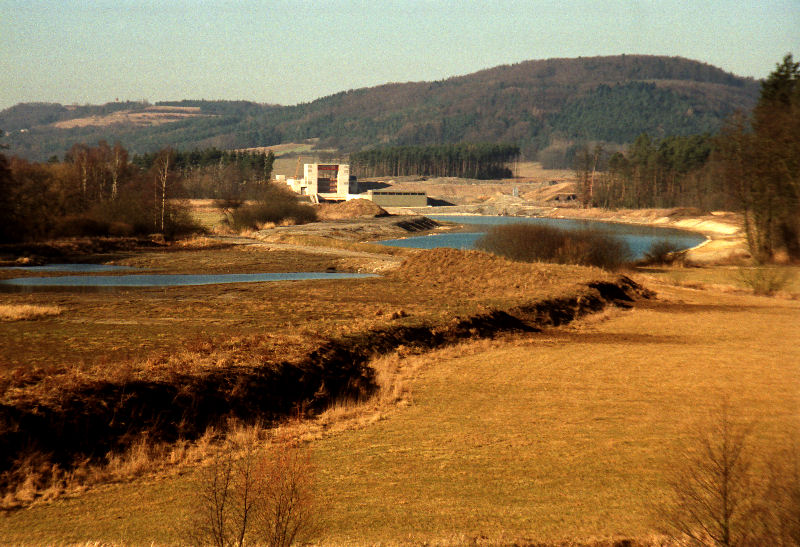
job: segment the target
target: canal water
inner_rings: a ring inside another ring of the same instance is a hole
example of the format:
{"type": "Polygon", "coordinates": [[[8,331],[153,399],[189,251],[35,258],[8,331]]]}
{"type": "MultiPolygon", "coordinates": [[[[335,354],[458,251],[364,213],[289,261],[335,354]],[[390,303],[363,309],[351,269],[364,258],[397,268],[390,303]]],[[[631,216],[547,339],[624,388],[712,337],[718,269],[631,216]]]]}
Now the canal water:
{"type": "MultiPolygon", "coordinates": [[[[520,223],[544,224],[570,230],[593,229],[618,237],[627,243],[635,260],[642,258],[655,242],[666,240],[679,249],[691,248],[705,241],[704,236],[683,230],[592,221],[522,217],[450,215],[429,215],[433,220],[454,222],[468,226],[466,232],[447,233],[380,241],[384,245],[429,249],[443,247],[462,249],[473,249],[477,240],[492,226],[503,224],[520,223]]],[[[330,272],[291,272],[287,273],[218,274],[131,274],[109,275],[71,275],[44,277],[28,277],[0,280],[0,290],[30,290],[36,288],[79,287],[87,288],[138,287],[167,287],[237,283],[314,280],[338,280],[377,277],[373,274],[330,272]]],[[[136,270],[128,267],[99,264],[52,264],[41,266],[8,268],[32,272],[49,272],[62,271],[70,273],[88,274],[136,270]]]]}
{"type": "Polygon", "coordinates": [[[379,243],[392,246],[429,249],[443,247],[461,249],[474,249],[476,241],[493,226],[504,224],[522,223],[546,225],[569,230],[591,229],[606,233],[623,240],[629,247],[634,260],[643,258],[655,242],[668,241],[679,249],[687,249],[697,246],[707,239],[702,235],[678,229],[581,220],[520,217],[456,215],[426,215],[433,220],[453,222],[466,225],[468,230],[464,232],[436,234],[380,241],[379,243]]]}
{"type": "MultiPolygon", "coordinates": [[[[29,277],[0,280],[0,288],[71,287],[167,287],[216,284],[284,281],[354,279],[376,277],[376,274],[368,274],[333,272],[293,272],[289,273],[216,274],[142,274],[112,275],[73,275],[46,277],[29,277]]],[[[69,264],[71,265],[53,265],[47,270],[67,269],[72,271],[88,265],[69,264]]]]}

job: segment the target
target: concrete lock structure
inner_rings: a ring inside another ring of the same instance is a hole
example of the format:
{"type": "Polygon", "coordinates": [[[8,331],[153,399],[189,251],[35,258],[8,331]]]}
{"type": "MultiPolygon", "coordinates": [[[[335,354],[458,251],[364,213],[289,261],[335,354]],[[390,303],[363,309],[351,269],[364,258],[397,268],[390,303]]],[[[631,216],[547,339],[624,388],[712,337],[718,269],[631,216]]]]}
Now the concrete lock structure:
{"type": "Polygon", "coordinates": [[[355,193],[355,183],[351,182],[349,165],[345,164],[304,164],[303,179],[290,178],[285,181],[296,193],[310,196],[315,200],[345,200],[350,195],[355,193]]]}
{"type": "Polygon", "coordinates": [[[370,190],[365,193],[359,193],[358,183],[350,175],[350,166],[346,164],[304,164],[303,173],[305,178],[301,179],[290,178],[284,180],[296,193],[309,196],[313,202],[326,201],[341,201],[355,199],[368,199],[381,206],[394,207],[423,207],[427,205],[427,197],[425,192],[404,192],[388,190],[370,190]]]}
{"type": "Polygon", "coordinates": [[[361,194],[360,197],[371,200],[376,204],[382,207],[427,207],[427,196],[425,192],[405,192],[386,190],[370,190],[365,194],[361,194]]]}
{"type": "Polygon", "coordinates": [[[308,194],[316,194],[323,199],[345,199],[347,195],[356,193],[355,188],[351,188],[350,183],[350,167],[346,164],[314,164],[304,164],[304,178],[308,194]]]}

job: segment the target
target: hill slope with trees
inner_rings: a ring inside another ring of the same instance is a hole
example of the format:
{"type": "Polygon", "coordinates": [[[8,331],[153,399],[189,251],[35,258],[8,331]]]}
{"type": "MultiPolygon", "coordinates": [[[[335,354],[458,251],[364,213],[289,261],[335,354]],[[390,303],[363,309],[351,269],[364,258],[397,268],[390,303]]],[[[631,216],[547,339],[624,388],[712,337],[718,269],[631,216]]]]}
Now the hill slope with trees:
{"type": "Polygon", "coordinates": [[[339,93],[307,103],[291,106],[264,105],[243,101],[186,101],[162,103],[111,103],[100,106],[67,107],[53,104],[21,104],[0,112],[0,127],[7,132],[5,140],[12,153],[36,161],[63,154],[76,142],[120,141],[132,153],[152,152],[168,145],[182,149],[215,147],[224,149],[255,147],[318,138],[320,148],[336,148],[346,153],[380,145],[410,146],[475,142],[511,143],[520,147],[528,159],[557,150],[563,156],[569,145],[593,140],[625,145],[644,132],[656,138],[718,131],[723,120],[739,109],[749,113],[758,98],[759,84],[754,80],[735,76],[710,65],[677,57],[625,55],[608,57],[537,60],[502,66],[434,82],[393,83],[339,93]],[[156,124],[115,123],[103,125],[75,124],[63,129],[65,120],[123,111],[132,112],[156,108],[193,109],[194,115],[156,124]]]}

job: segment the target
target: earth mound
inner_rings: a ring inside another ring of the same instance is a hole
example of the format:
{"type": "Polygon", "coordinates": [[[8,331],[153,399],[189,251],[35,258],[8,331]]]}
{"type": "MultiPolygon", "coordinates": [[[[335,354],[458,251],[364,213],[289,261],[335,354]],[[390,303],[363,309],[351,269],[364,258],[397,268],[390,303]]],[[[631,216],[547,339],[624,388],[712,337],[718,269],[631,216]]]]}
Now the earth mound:
{"type": "MultiPolygon", "coordinates": [[[[498,298],[523,295],[530,298],[551,292],[554,287],[572,289],[585,280],[589,270],[585,267],[553,264],[516,262],[481,251],[438,248],[419,252],[407,258],[401,266],[390,275],[413,282],[431,284],[437,287],[443,296],[462,299],[491,294],[498,298]]],[[[592,275],[603,280],[611,279],[606,273],[593,269],[592,275]]]]}
{"type": "Polygon", "coordinates": [[[321,220],[334,220],[358,218],[371,218],[389,216],[389,213],[376,204],[369,200],[360,198],[338,203],[325,203],[321,204],[318,210],[318,218],[321,220]]]}

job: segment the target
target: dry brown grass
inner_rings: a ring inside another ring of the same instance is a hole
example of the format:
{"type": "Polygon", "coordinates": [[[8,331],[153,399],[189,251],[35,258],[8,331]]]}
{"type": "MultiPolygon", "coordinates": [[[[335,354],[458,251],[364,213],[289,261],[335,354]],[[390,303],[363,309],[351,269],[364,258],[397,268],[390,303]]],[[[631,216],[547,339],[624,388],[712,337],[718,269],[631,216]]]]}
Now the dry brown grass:
{"type": "MultiPolygon", "coordinates": [[[[447,325],[454,320],[502,306],[510,307],[534,299],[573,293],[583,283],[605,277],[594,269],[554,268],[513,263],[476,252],[441,250],[416,253],[393,275],[350,285],[345,295],[339,283],[315,283],[298,292],[296,283],[262,287],[158,289],[129,292],[56,293],[55,300],[68,303],[69,315],[46,329],[6,329],[9,351],[4,357],[18,361],[0,376],[0,402],[20,408],[34,404],[57,410],[70,402],[70,394],[95,386],[122,386],[139,381],[173,383],[182,378],[219,371],[254,369],[271,363],[300,361],[326,339],[400,325],[447,325]],[[165,344],[162,351],[141,352],[144,340],[153,335],[165,344]],[[48,348],[58,348],[59,361],[54,361],[48,348]],[[242,328],[244,318],[251,320],[252,332],[242,328]],[[226,334],[232,324],[242,335],[226,334]],[[465,288],[463,278],[472,278],[473,284],[465,288]],[[201,332],[194,333],[186,326],[194,324],[201,332]]],[[[16,506],[81,490],[90,485],[146,475],[202,457],[191,444],[163,445],[143,437],[123,452],[109,454],[105,462],[84,463],[66,472],[42,460],[19,466],[11,483],[19,486],[6,496],[4,506],[16,506]]],[[[380,395],[366,403],[345,401],[338,404],[297,435],[313,439],[328,430],[343,430],[381,421],[388,408],[409,402],[406,380],[409,368],[398,364],[409,352],[401,347],[398,356],[377,360],[380,395]]],[[[266,253],[252,246],[208,251],[170,251],[128,261],[134,264],[158,264],[167,259],[173,271],[191,267],[201,256],[217,269],[260,267],[268,260],[304,260],[298,253],[266,253]]],[[[53,293],[24,295],[29,298],[54,299],[53,293]]],[[[3,295],[13,301],[21,296],[3,295]]]]}
{"type": "Polygon", "coordinates": [[[718,291],[763,294],[771,292],[775,297],[796,299],[800,298],[800,267],[793,265],[777,265],[758,268],[736,260],[731,264],[697,267],[685,267],[681,265],[673,265],[654,268],[642,268],[643,277],[648,283],[654,281],[693,289],[713,289],[718,291]],[[762,283],[768,288],[772,283],[772,291],[755,291],[762,283]]]}
{"type": "MultiPolygon", "coordinates": [[[[275,438],[293,442],[310,442],[347,431],[364,428],[386,419],[399,409],[409,406],[413,401],[411,383],[433,359],[468,355],[498,347],[500,340],[484,340],[463,343],[427,353],[400,348],[396,352],[378,357],[369,364],[375,371],[378,390],[368,399],[339,401],[312,419],[289,419],[280,424],[267,426],[259,422],[249,424],[232,419],[224,428],[211,427],[195,442],[157,443],[143,435],[124,451],[108,453],[104,462],[91,463],[86,460],[67,471],[37,455],[22,460],[16,472],[21,478],[16,487],[6,492],[0,500],[0,511],[40,505],[64,497],[71,498],[104,484],[137,480],[150,480],[204,466],[229,447],[266,446],[275,438]]],[[[131,380],[131,369],[116,371],[116,381],[131,380]]],[[[165,364],[148,367],[146,374],[151,380],[165,364]]],[[[62,386],[65,376],[55,375],[47,381],[62,386]]],[[[218,362],[219,355],[208,359],[218,362]]],[[[229,359],[232,354],[228,351],[223,354],[229,359]]],[[[77,381],[73,374],[66,379],[77,381]]]]}
{"type": "MultiPolygon", "coordinates": [[[[336,335],[396,324],[436,323],[449,317],[471,315],[495,306],[513,306],[519,302],[573,293],[579,284],[605,277],[604,273],[588,268],[507,264],[493,276],[491,268],[499,268],[505,261],[494,259],[469,264],[479,253],[442,252],[414,253],[415,259],[397,273],[374,279],[332,281],[260,283],[188,287],[127,289],[97,292],[60,291],[25,294],[0,294],[0,304],[11,309],[20,306],[57,306],[63,313],[49,317],[47,328],[31,328],[21,322],[2,321],[0,331],[5,347],[0,359],[0,378],[14,370],[26,376],[37,370],[96,369],[105,375],[133,363],[149,368],[148,359],[172,358],[186,347],[200,342],[225,347],[231,338],[242,343],[250,337],[262,337],[261,347],[278,350],[336,335]],[[391,319],[391,311],[405,309],[406,317],[391,319]]],[[[310,247],[304,252],[243,246],[225,249],[163,250],[131,256],[116,263],[142,268],[154,273],[246,273],[264,271],[342,271],[343,257],[310,247]]],[[[349,271],[370,267],[375,259],[367,253],[372,247],[349,243],[342,246],[366,254],[348,256],[346,261],[349,271]]]]}
{"type": "Polygon", "coordinates": [[[688,425],[728,393],[736,399],[737,411],[760,422],[759,440],[764,447],[783,442],[797,431],[798,377],[797,321],[800,309],[796,303],[784,301],[776,305],[765,299],[670,290],[669,299],[629,312],[611,312],[603,320],[495,347],[472,356],[435,356],[412,385],[413,406],[369,428],[324,440],[317,449],[327,483],[334,496],[332,535],[339,540],[358,538],[366,544],[387,537],[409,537],[419,541],[445,537],[454,528],[471,536],[506,537],[556,541],[572,538],[623,536],[646,537],[656,524],[649,504],[665,494],[665,477],[674,443],[689,433],[688,425]]]}
{"type": "MultiPolygon", "coordinates": [[[[635,538],[642,543],[661,541],[654,531],[659,523],[651,508],[666,496],[672,450],[691,432],[689,426],[727,394],[741,414],[760,424],[754,439],[761,445],[780,446],[798,427],[800,357],[797,346],[800,302],[659,285],[660,299],[629,311],[611,310],[574,326],[537,335],[459,345],[422,356],[404,349],[375,363],[384,388],[379,399],[360,406],[341,405],[313,422],[294,427],[314,444],[321,494],[327,501],[324,540],[331,544],[445,544],[475,542],[489,545],[541,541],[611,544],[611,538],[635,538]]],[[[165,523],[184,519],[183,507],[195,494],[193,477],[171,474],[160,478],[115,485],[10,515],[0,523],[0,536],[7,542],[46,543],[95,540],[172,543],[180,538],[165,523]]]]}
{"type": "Polygon", "coordinates": [[[21,478],[16,487],[5,492],[0,501],[0,511],[40,505],[62,497],[70,498],[102,485],[137,480],[149,480],[177,473],[181,474],[206,464],[228,446],[241,446],[254,443],[264,444],[275,435],[276,431],[287,432],[297,439],[306,438],[304,432],[307,428],[298,422],[287,422],[286,426],[269,428],[260,423],[246,424],[239,421],[231,421],[225,428],[209,427],[201,437],[193,442],[157,443],[143,435],[124,451],[108,453],[104,462],[93,463],[88,461],[80,462],[73,468],[65,470],[37,455],[22,460],[15,471],[21,478]]]}
{"type": "Polygon", "coordinates": [[[0,304],[0,321],[23,321],[34,320],[46,317],[58,316],[65,310],[59,306],[47,305],[11,304],[0,304]]]}

